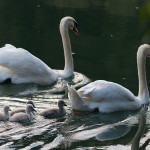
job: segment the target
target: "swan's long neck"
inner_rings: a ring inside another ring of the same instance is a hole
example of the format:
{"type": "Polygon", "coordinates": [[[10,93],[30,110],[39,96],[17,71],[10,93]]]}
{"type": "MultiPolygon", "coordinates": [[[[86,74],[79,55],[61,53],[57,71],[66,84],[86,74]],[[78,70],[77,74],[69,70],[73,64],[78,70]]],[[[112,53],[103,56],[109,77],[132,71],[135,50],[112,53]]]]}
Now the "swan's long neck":
{"type": "Polygon", "coordinates": [[[144,50],[141,48],[139,48],[137,55],[137,62],[138,72],[139,84],[139,88],[138,99],[141,100],[142,105],[143,104],[148,104],[149,102],[149,93],[147,84],[146,73],[145,65],[146,61],[146,56],[144,50]]]}
{"type": "Polygon", "coordinates": [[[62,41],[64,50],[65,64],[65,66],[63,72],[58,75],[62,77],[64,78],[68,78],[69,77],[73,74],[74,66],[73,62],[72,53],[70,41],[68,30],[68,28],[65,23],[64,21],[61,25],[60,23],[60,32],[62,37],[62,41]]]}
{"type": "Polygon", "coordinates": [[[140,139],[145,128],[146,122],[146,117],[144,113],[145,112],[141,112],[139,120],[139,125],[138,130],[136,134],[133,139],[132,143],[131,150],[138,150],[139,149],[139,145],[140,139]]]}

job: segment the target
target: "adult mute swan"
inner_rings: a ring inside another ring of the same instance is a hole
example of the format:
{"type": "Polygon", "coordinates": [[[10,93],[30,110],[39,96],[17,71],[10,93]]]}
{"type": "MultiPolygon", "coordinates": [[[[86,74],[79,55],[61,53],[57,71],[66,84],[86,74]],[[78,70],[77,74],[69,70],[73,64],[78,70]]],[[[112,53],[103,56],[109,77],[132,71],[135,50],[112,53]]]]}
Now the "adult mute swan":
{"type": "Polygon", "coordinates": [[[68,93],[71,104],[73,110],[86,111],[91,111],[98,110],[103,113],[108,113],[116,111],[127,110],[135,110],[140,108],[142,104],[148,104],[149,102],[149,93],[147,85],[146,74],[145,66],[146,56],[150,56],[150,46],[146,44],[139,46],[139,48],[137,54],[137,62],[138,72],[139,86],[139,90],[138,97],[134,96],[134,94],[130,91],[124,87],[116,83],[106,81],[102,80],[98,80],[94,82],[88,84],[77,91],[72,87],[68,86],[68,93]]]}
{"type": "Polygon", "coordinates": [[[70,40],[68,32],[68,29],[73,29],[77,35],[79,33],[77,29],[77,23],[74,18],[67,16],[69,17],[64,17],[60,22],[60,32],[61,34],[64,51],[65,62],[65,66],[63,71],[57,71],[53,70],[49,67],[42,61],[38,58],[34,56],[26,50],[25,50],[21,48],[17,48],[7,43],[4,47],[0,48],[0,83],[3,83],[4,81],[11,80],[11,82],[15,84],[26,83],[33,83],[44,86],[50,85],[56,81],[58,77],[66,78],[70,77],[73,73],[74,67],[72,55],[70,40]]]}

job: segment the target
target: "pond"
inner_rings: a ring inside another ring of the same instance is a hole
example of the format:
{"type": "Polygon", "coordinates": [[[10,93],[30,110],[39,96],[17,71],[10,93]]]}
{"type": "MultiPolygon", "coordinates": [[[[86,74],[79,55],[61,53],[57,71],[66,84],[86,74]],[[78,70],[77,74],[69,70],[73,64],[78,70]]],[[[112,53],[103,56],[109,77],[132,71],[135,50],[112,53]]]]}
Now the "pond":
{"type": "MultiPolygon", "coordinates": [[[[59,30],[59,24],[61,19],[66,16],[72,16],[78,23],[78,29],[81,35],[77,36],[70,30],[69,30],[74,62],[74,76],[65,80],[60,78],[51,86],[44,87],[33,84],[22,84],[18,85],[12,84],[0,84],[0,110],[5,104],[9,104],[12,109],[19,107],[23,108],[28,100],[33,100],[36,106],[36,116],[35,120],[28,124],[13,123],[8,121],[4,122],[0,121],[0,149],[17,150],[43,149],[41,150],[56,149],[93,150],[97,149],[102,150],[126,150],[131,149],[132,140],[138,129],[138,122],[139,110],[135,111],[116,112],[108,114],[94,113],[84,113],[77,115],[72,114],[70,101],[64,96],[67,83],[73,84],[77,89],[92,81],[99,80],[105,80],[117,83],[129,89],[136,95],[138,95],[138,81],[136,56],[138,48],[141,44],[150,43],[150,2],[147,0],[143,1],[135,0],[92,0],[94,1],[86,0],[79,1],[73,0],[68,1],[64,0],[33,0],[35,1],[0,0],[0,46],[2,47],[6,44],[11,44],[18,48],[19,47],[23,48],[42,60],[53,69],[62,70],[64,66],[64,55],[61,37],[59,30]],[[46,108],[57,107],[57,101],[63,99],[67,104],[66,110],[68,115],[57,119],[45,119],[38,114],[46,108]]],[[[140,141],[141,146],[145,143],[146,150],[150,149],[149,141],[150,135],[150,126],[149,122],[150,114],[148,109],[146,114],[146,124],[145,129],[140,141]]],[[[150,62],[147,58],[147,77],[148,87],[150,84],[150,80],[149,76],[150,72],[150,62]]]]}

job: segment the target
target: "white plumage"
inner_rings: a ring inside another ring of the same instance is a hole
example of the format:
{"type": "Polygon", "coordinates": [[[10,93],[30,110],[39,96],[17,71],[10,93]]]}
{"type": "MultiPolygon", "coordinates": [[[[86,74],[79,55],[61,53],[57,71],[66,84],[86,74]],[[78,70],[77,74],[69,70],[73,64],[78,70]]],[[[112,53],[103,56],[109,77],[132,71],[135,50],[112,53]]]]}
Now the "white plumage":
{"type": "Polygon", "coordinates": [[[145,44],[141,46],[140,46],[137,53],[138,76],[139,78],[139,92],[138,97],[134,96],[134,94],[126,88],[116,83],[106,81],[102,80],[98,80],[87,85],[81,88],[77,91],[72,87],[68,86],[69,96],[73,110],[86,111],[93,111],[97,108],[100,112],[107,113],[124,110],[135,110],[140,108],[142,104],[148,104],[149,102],[149,92],[148,90],[146,77],[145,64],[146,56],[150,56],[150,46],[145,44]]]}
{"type": "Polygon", "coordinates": [[[12,83],[16,84],[23,83],[34,83],[42,85],[50,84],[57,79],[57,74],[42,61],[38,58],[32,55],[32,54],[25,50],[21,48],[17,48],[9,44],[6,44],[5,47],[0,48],[0,82],[2,82],[7,79],[10,78],[12,82],[12,83]]]}
{"type": "Polygon", "coordinates": [[[73,62],[70,40],[68,30],[70,28],[74,30],[74,31],[78,33],[77,28],[77,24],[73,17],[64,17],[60,22],[60,33],[61,33],[64,50],[65,60],[65,66],[64,70],[58,72],[58,71],[53,70],[48,66],[41,60],[30,53],[28,51],[21,48],[17,48],[7,43],[4,47],[0,48],[0,83],[1,83],[8,79],[11,79],[11,82],[15,84],[26,83],[33,83],[41,85],[49,85],[53,83],[57,80],[58,77],[67,78],[71,76],[72,76],[74,67],[73,62]]]}

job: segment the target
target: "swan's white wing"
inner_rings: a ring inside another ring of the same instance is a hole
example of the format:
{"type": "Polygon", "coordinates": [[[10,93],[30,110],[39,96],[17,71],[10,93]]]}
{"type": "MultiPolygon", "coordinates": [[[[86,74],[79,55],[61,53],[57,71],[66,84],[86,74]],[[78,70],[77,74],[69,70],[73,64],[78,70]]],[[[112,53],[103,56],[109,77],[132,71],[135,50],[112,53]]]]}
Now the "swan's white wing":
{"type": "Polygon", "coordinates": [[[3,66],[3,70],[1,66],[0,75],[4,73],[9,72],[11,72],[11,75],[9,74],[10,75],[12,80],[17,83],[17,82],[21,82],[22,79],[22,82],[33,82],[38,84],[38,82],[46,82],[44,78],[46,78],[47,81],[52,80],[56,80],[55,73],[42,61],[38,58],[34,56],[26,50],[25,50],[21,48],[17,48],[9,44],[6,44],[4,47],[0,48],[0,65],[3,66]],[[4,69],[4,68],[8,68],[6,69],[4,69]],[[50,75],[51,73],[51,77],[50,75]]]}
{"type": "Polygon", "coordinates": [[[85,100],[98,102],[107,101],[117,101],[121,100],[126,101],[133,101],[135,100],[135,96],[127,89],[118,84],[112,82],[108,82],[103,80],[100,80],[93,82],[83,87],[78,90],[79,95],[85,99],[85,100]]]}
{"type": "Polygon", "coordinates": [[[47,69],[47,65],[42,62],[41,60],[34,56],[32,54],[25,50],[21,48],[16,48],[13,46],[8,44],[4,46],[6,47],[0,48],[0,65],[4,66],[5,67],[10,69],[19,74],[23,74],[24,70],[26,72],[28,69],[29,73],[31,72],[31,71],[36,73],[39,72],[39,73],[47,69]],[[29,69],[33,68],[31,69],[33,70],[29,70],[29,69]],[[21,72],[20,70],[21,68],[21,72]]]}

